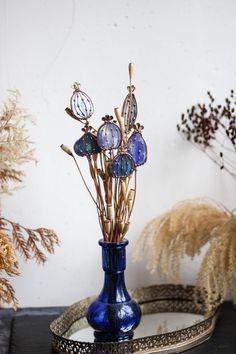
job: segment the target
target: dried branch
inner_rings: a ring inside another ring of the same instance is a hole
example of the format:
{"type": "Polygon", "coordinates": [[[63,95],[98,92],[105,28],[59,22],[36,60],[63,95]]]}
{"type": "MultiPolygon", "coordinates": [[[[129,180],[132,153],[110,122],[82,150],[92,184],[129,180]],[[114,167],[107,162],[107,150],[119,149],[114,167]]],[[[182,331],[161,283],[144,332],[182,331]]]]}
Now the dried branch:
{"type": "Polygon", "coordinates": [[[28,132],[25,125],[26,121],[31,120],[31,117],[26,110],[26,109],[21,106],[19,92],[16,90],[10,92],[8,99],[3,106],[0,112],[0,193],[10,193],[12,190],[14,185],[18,186],[22,183],[22,179],[24,175],[21,165],[24,163],[35,159],[34,154],[34,150],[31,148],[32,144],[28,137],[28,132]]]}
{"type": "Polygon", "coordinates": [[[12,286],[8,280],[4,278],[0,278],[0,305],[2,306],[4,303],[12,305],[12,307],[16,310],[18,306],[18,302],[15,296],[15,292],[12,286]]]}
{"type": "Polygon", "coordinates": [[[2,222],[5,226],[8,225],[12,228],[9,231],[9,236],[14,244],[17,251],[21,253],[26,261],[34,258],[39,263],[44,263],[47,259],[45,255],[39,247],[38,245],[40,245],[50,253],[54,253],[54,247],[59,244],[59,240],[57,235],[53,230],[44,228],[30,229],[19,224],[4,218],[0,218],[0,222],[2,222]]]}
{"type": "Polygon", "coordinates": [[[206,104],[206,103],[194,105],[181,116],[181,122],[177,125],[177,129],[184,138],[206,154],[208,157],[222,169],[226,170],[231,176],[236,177],[236,160],[235,156],[236,150],[236,99],[234,91],[231,89],[230,97],[225,99],[225,104],[217,104],[209,91],[208,95],[210,102],[206,104]]]}

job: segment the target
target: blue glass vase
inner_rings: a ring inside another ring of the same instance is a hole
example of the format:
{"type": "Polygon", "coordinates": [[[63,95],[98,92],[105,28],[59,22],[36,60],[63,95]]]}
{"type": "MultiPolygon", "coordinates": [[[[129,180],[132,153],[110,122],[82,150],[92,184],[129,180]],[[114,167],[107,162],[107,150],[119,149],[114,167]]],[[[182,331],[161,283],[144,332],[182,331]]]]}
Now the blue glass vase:
{"type": "Polygon", "coordinates": [[[124,275],[124,271],[126,267],[126,247],[128,244],[128,240],[125,240],[119,243],[113,243],[100,240],[99,244],[102,248],[102,264],[105,275],[103,288],[99,296],[90,305],[87,311],[87,321],[94,330],[95,341],[100,342],[105,342],[126,340],[132,338],[134,329],[138,326],[141,318],[141,311],[139,305],[130,296],[126,288],[124,275]]]}

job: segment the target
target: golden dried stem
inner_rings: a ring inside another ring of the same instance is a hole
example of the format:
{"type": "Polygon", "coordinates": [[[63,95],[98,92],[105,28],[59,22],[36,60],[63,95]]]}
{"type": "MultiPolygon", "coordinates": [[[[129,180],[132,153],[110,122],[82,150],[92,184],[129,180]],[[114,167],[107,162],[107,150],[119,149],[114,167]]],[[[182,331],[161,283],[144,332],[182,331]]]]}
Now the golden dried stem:
{"type": "Polygon", "coordinates": [[[127,202],[128,212],[129,216],[131,214],[134,202],[135,195],[135,191],[134,189],[130,189],[129,194],[128,192],[127,202]]]}
{"type": "Polygon", "coordinates": [[[121,115],[120,109],[119,108],[115,108],[115,114],[119,124],[121,130],[122,138],[122,142],[125,147],[127,144],[127,136],[126,131],[124,118],[121,115]]]}
{"type": "Polygon", "coordinates": [[[129,73],[130,85],[133,77],[134,71],[134,64],[133,63],[129,63],[128,69],[129,71],[129,73]]]}
{"type": "Polygon", "coordinates": [[[119,234],[122,234],[123,233],[124,225],[124,221],[119,221],[118,224],[118,228],[119,234]]]}
{"type": "Polygon", "coordinates": [[[126,186],[126,180],[122,179],[121,182],[121,187],[123,198],[125,204],[126,202],[126,191],[127,193],[126,186]]]}
{"type": "Polygon", "coordinates": [[[123,233],[123,238],[125,236],[128,231],[130,225],[130,221],[127,221],[124,226],[123,233]]]}
{"type": "Polygon", "coordinates": [[[111,232],[111,221],[107,219],[105,219],[104,222],[105,231],[107,236],[109,237],[109,236],[111,232]]]}
{"type": "Polygon", "coordinates": [[[107,206],[107,215],[110,221],[113,221],[113,208],[111,204],[110,204],[108,205],[107,206]]]}
{"type": "Polygon", "coordinates": [[[106,179],[106,176],[104,172],[100,169],[97,170],[99,176],[102,180],[104,183],[106,179]]]}
{"type": "Polygon", "coordinates": [[[75,157],[72,153],[71,151],[71,155],[69,154],[73,159],[80,175],[85,186],[85,187],[87,190],[89,194],[96,206],[98,209],[98,205],[89,188],[84,178],[79,166],[77,161],[75,157]]]}

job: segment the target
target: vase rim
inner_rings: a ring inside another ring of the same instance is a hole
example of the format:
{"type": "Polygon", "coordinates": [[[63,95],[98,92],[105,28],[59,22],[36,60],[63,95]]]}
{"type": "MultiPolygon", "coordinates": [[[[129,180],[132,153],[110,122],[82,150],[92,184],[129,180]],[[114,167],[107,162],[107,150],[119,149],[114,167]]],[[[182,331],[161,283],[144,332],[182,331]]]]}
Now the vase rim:
{"type": "Polygon", "coordinates": [[[104,239],[100,239],[98,243],[99,243],[100,246],[104,246],[103,245],[118,247],[116,246],[124,246],[128,245],[129,241],[128,239],[124,239],[120,242],[113,242],[105,241],[104,239]]]}

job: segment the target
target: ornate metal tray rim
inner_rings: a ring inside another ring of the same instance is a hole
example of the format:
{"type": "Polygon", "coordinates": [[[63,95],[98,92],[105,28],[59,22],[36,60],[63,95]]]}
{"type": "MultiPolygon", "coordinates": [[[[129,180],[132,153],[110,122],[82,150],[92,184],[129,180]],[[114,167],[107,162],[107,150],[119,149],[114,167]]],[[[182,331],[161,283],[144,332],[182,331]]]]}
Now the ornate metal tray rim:
{"type": "Polygon", "coordinates": [[[207,314],[205,312],[204,300],[200,299],[198,306],[193,302],[196,287],[190,285],[161,284],[163,285],[154,285],[147,287],[130,290],[131,295],[138,301],[141,306],[143,314],[159,313],[164,312],[183,312],[203,315],[205,318],[201,321],[186,328],[162,334],[157,334],[122,342],[96,343],[78,341],[68,338],[79,329],[85,328],[87,324],[85,319],[86,309],[94,297],[89,297],[83,300],[77,302],[68,308],[63,314],[53,321],[50,327],[53,337],[52,345],[55,351],[61,354],[86,354],[100,354],[155,353],[177,353],[181,351],[189,349],[209,339],[214,329],[218,314],[218,309],[207,314]]]}

